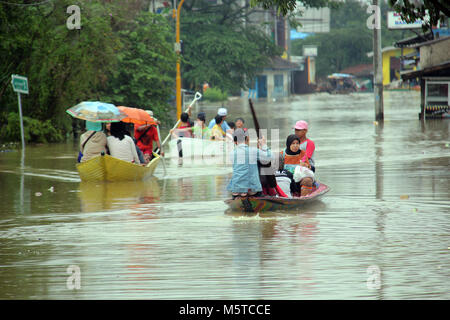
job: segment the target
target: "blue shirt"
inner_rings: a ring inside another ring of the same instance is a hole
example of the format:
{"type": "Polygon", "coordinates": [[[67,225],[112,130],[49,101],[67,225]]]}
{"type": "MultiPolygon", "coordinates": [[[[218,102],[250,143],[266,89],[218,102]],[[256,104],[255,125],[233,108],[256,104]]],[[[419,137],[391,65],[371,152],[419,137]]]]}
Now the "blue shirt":
{"type": "Polygon", "coordinates": [[[254,192],[262,191],[262,188],[259,176],[259,172],[257,162],[258,159],[264,163],[271,161],[271,151],[265,145],[262,150],[254,147],[250,147],[243,143],[236,146],[234,150],[230,155],[232,163],[233,171],[232,179],[228,185],[227,190],[236,193],[246,193],[249,189],[254,192]]]}
{"type": "MultiPolygon", "coordinates": [[[[231,129],[225,120],[224,120],[221,125],[222,128],[225,133],[226,133],[228,129],[231,129]]],[[[212,129],[215,124],[216,124],[215,119],[212,119],[209,124],[208,127],[210,129],[212,129]]]]}

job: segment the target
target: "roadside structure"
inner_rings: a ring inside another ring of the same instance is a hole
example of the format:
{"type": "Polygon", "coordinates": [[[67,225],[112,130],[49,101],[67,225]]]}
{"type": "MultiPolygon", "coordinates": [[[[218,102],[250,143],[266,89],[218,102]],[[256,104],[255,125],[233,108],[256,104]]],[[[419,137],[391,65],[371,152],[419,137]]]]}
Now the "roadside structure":
{"type": "Polygon", "coordinates": [[[412,80],[417,79],[420,84],[421,92],[421,111],[419,115],[419,119],[430,118],[440,118],[449,116],[450,96],[450,36],[415,44],[413,47],[419,51],[419,57],[417,70],[405,71],[401,73],[402,80],[412,80]]]}

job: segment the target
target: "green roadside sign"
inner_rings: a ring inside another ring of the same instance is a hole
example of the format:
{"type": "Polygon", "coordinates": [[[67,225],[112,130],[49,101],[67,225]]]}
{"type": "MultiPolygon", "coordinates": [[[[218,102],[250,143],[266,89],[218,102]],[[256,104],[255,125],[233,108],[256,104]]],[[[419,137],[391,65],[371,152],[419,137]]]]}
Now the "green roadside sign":
{"type": "Polygon", "coordinates": [[[26,77],[18,75],[14,75],[13,73],[11,83],[12,83],[13,89],[16,92],[25,94],[29,94],[29,92],[28,81],[26,77]]]}

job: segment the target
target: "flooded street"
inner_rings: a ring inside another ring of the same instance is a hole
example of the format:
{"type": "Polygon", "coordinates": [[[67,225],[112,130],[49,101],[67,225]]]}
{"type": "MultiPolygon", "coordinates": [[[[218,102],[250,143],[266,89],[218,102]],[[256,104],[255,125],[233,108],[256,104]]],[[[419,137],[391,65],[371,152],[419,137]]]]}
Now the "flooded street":
{"type": "MultiPolygon", "coordinates": [[[[280,137],[268,137],[268,145],[276,152],[285,146],[285,136],[291,133],[295,121],[302,119],[309,122],[308,137],[316,143],[316,175],[332,189],[321,199],[297,211],[281,211],[250,216],[228,211],[224,202],[229,196],[226,187],[231,177],[231,167],[222,165],[179,164],[166,159],[166,172],[160,163],[154,177],[144,182],[104,183],[81,183],[75,167],[78,143],[27,146],[24,169],[20,167],[21,151],[0,152],[0,299],[450,299],[450,121],[444,120],[418,121],[420,93],[413,91],[384,91],[385,122],[375,123],[373,94],[331,95],[327,93],[292,97],[281,102],[253,101],[261,128],[280,129],[280,137]],[[80,270],[80,289],[71,287],[70,279],[74,265],[80,270]]],[[[249,129],[253,126],[247,98],[228,101],[228,121],[243,116],[249,129]]],[[[218,108],[205,103],[192,112],[205,111],[209,122],[218,108]]]]}

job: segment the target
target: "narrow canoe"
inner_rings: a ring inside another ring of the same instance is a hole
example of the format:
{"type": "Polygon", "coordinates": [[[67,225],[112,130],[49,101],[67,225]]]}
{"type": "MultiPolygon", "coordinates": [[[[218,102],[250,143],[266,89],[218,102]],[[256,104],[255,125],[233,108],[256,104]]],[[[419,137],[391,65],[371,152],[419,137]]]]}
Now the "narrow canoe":
{"type": "Polygon", "coordinates": [[[260,212],[282,210],[292,210],[303,206],[322,197],[326,193],[331,189],[326,184],[319,183],[319,187],[314,190],[310,195],[302,197],[287,198],[277,197],[254,197],[230,199],[224,201],[229,206],[232,211],[249,212],[253,212],[255,213],[260,212]]]}
{"type": "Polygon", "coordinates": [[[160,160],[160,158],[157,154],[148,165],[144,166],[121,160],[107,155],[98,156],[85,162],[80,163],[76,165],[80,177],[82,181],[141,181],[153,175],[154,172],[160,160]]]}

